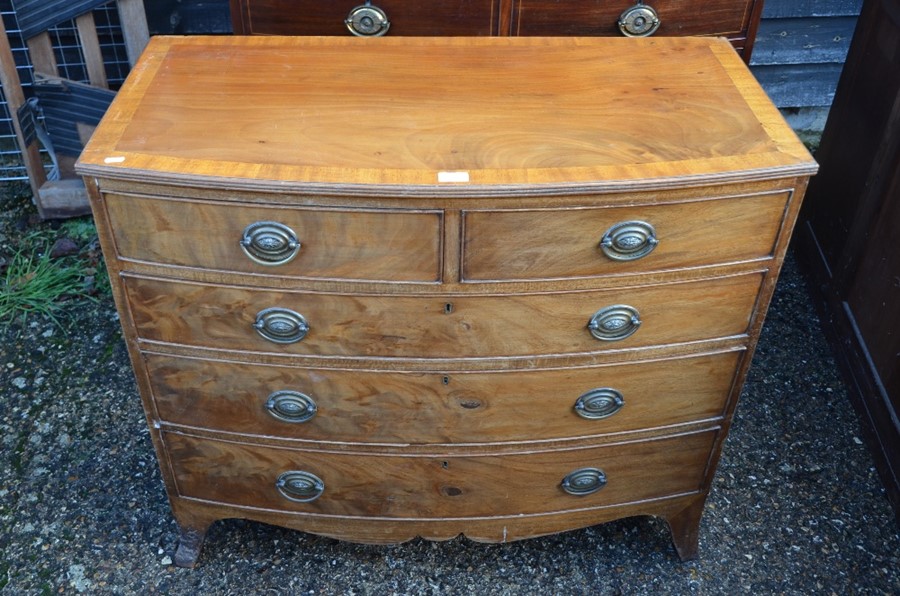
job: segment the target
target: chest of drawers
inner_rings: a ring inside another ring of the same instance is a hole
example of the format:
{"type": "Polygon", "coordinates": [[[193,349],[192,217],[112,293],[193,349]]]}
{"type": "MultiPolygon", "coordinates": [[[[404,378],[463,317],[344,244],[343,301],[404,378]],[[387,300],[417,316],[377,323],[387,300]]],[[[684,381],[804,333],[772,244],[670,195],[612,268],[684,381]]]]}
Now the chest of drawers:
{"type": "Polygon", "coordinates": [[[439,2],[424,2],[413,0],[377,0],[373,3],[354,0],[323,2],[313,0],[231,0],[231,12],[234,32],[240,34],[294,35],[427,36],[678,36],[703,35],[726,37],[744,58],[749,61],[764,0],[445,0],[439,2]]]}
{"type": "Polygon", "coordinates": [[[562,531],[630,515],[656,515],[668,520],[679,555],[696,556],[698,521],[813,163],[726,41],[709,39],[457,38],[187,38],[155,38],[93,137],[77,165],[89,188],[120,316],[173,512],[183,533],[175,563],[193,566],[208,525],[221,518],[246,518],[349,540],[377,543],[465,536],[480,541],[508,541],[562,531]]]}

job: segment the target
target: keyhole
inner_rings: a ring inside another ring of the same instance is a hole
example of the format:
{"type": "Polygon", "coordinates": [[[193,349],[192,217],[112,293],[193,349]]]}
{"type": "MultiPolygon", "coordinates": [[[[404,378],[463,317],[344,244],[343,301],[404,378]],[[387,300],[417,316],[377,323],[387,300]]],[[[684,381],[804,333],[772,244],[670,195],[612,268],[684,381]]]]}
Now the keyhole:
{"type": "Polygon", "coordinates": [[[449,463],[446,461],[442,461],[441,463],[441,467],[444,469],[448,469],[449,467],[449,463]]]}
{"type": "Polygon", "coordinates": [[[450,379],[450,377],[448,376],[443,376],[442,379],[442,384],[446,386],[449,385],[450,379]]]}
{"type": "Polygon", "coordinates": [[[444,306],[444,313],[447,314],[451,314],[453,311],[453,307],[452,303],[446,303],[444,306]]]}

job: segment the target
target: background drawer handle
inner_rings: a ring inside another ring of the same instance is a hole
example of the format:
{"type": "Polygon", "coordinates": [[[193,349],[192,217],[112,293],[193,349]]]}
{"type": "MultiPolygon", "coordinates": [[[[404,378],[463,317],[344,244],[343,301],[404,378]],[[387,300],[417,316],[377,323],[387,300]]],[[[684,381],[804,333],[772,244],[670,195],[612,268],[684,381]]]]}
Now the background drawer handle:
{"type": "Polygon", "coordinates": [[[564,491],[570,494],[578,496],[588,495],[596,492],[603,488],[607,482],[606,474],[602,470],[594,468],[582,468],[569,473],[562,481],[561,486],[564,491]]]}
{"type": "Polygon", "coordinates": [[[299,502],[309,502],[313,501],[322,495],[325,489],[324,482],[314,474],[304,471],[295,470],[297,471],[288,471],[281,474],[276,481],[275,485],[279,492],[286,498],[292,501],[299,502]]]}
{"type": "Polygon", "coordinates": [[[595,388],[585,393],[579,397],[575,403],[574,408],[575,412],[581,417],[586,419],[595,420],[607,418],[617,413],[624,406],[624,399],[622,393],[612,388],[595,388]]]}
{"type": "Polygon", "coordinates": [[[656,32],[660,25],[660,21],[657,12],[651,7],[644,4],[642,0],[638,0],[636,4],[622,13],[618,22],[618,25],[623,35],[630,37],[640,37],[649,36],[656,32]]]}
{"type": "Polygon", "coordinates": [[[641,221],[625,221],[613,225],[605,232],[600,242],[600,247],[604,254],[611,259],[618,261],[630,261],[639,259],[651,253],[659,243],[654,227],[649,223],[641,221]]]}
{"type": "Polygon", "coordinates": [[[617,341],[627,338],[637,331],[641,323],[637,309],[627,305],[614,305],[603,308],[593,315],[589,321],[588,328],[594,338],[604,341],[617,341]]]}
{"type": "Polygon", "coordinates": [[[382,36],[388,31],[390,24],[385,11],[368,1],[364,4],[356,7],[352,9],[345,20],[346,25],[352,34],[357,36],[372,37],[382,36]]]}
{"type": "Polygon", "coordinates": [[[286,225],[276,222],[263,221],[248,225],[244,230],[240,243],[241,247],[246,255],[255,262],[263,265],[272,266],[285,264],[293,260],[300,250],[301,245],[295,232],[286,225]]]}
{"type": "Polygon", "coordinates": [[[309,330],[309,325],[301,314],[286,308],[275,307],[262,310],[257,315],[253,327],[263,338],[276,343],[286,344],[295,343],[305,338],[309,330]]]}
{"type": "Polygon", "coordinates": [[[277,419],[285,422],[298,423],[306,422],[314,417],[317,412],[317,406],[314,400],[307,395],[299,392],[287,390],[275,391],[269,396],[265,406],[270,415],[277,419]]]}

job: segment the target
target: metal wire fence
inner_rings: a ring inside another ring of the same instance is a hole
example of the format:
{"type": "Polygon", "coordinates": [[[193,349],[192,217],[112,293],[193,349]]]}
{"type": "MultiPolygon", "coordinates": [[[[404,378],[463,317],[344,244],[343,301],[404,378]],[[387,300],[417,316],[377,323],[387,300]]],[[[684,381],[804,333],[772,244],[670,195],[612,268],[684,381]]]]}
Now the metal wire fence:
{"type": "MultiPolygon", "coordinates": [[[[123,82],[129,70],[129,66],[118,14],[115,3],[109,3],[94,10],[94,18],[110,88],[115,89],[123,82]]],[[[60,75],[71,80],[87,82],[88,78],[85,61],[79,41],[77,28],[74,21],[68,21],[48,31],[54,50],[60,75]]],[[[26,172],[12,127],[12,117],[5,95],[0,90],[0,181],[27,180],[26,172]]],[[[15,0],[0,0],[0,12],[9,37],[18,72],[26,97],[30,96],[30,88],[33,77],[33,70],[28,58],[25,41],[15,15],[15,0]]]]}

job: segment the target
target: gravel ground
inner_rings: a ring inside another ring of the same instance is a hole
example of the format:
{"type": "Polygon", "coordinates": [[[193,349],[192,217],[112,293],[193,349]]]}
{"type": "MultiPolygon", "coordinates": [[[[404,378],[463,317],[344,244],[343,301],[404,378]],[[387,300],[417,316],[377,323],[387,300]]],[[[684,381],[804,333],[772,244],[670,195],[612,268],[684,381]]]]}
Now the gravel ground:
{"type": "MultiPolygon", "coordinates": [[[[679,563],[662,520],[633,518],[555,536],[504,545],[481,545],[460,538],[443,543],[413,542],[387,547],[354,545],[236,519],[215,523],[211,529],[197,569],[187,571],[170,565],[177,539],[111,299],[70,303],[59,327],[39,317],[0,328],[0,591],[4,594],[101,593],[126,594],[560,594],[583,593],[637,594],[682,593],[900,593],[900,533],[860,434],[858,425],[793,259],[788,258],[702,522],[699,561],[679,563]]],[[[52,225],[37,223],[23,189],[5,189],[0,197],[0,258],[23,232],[52,225]]]]}

